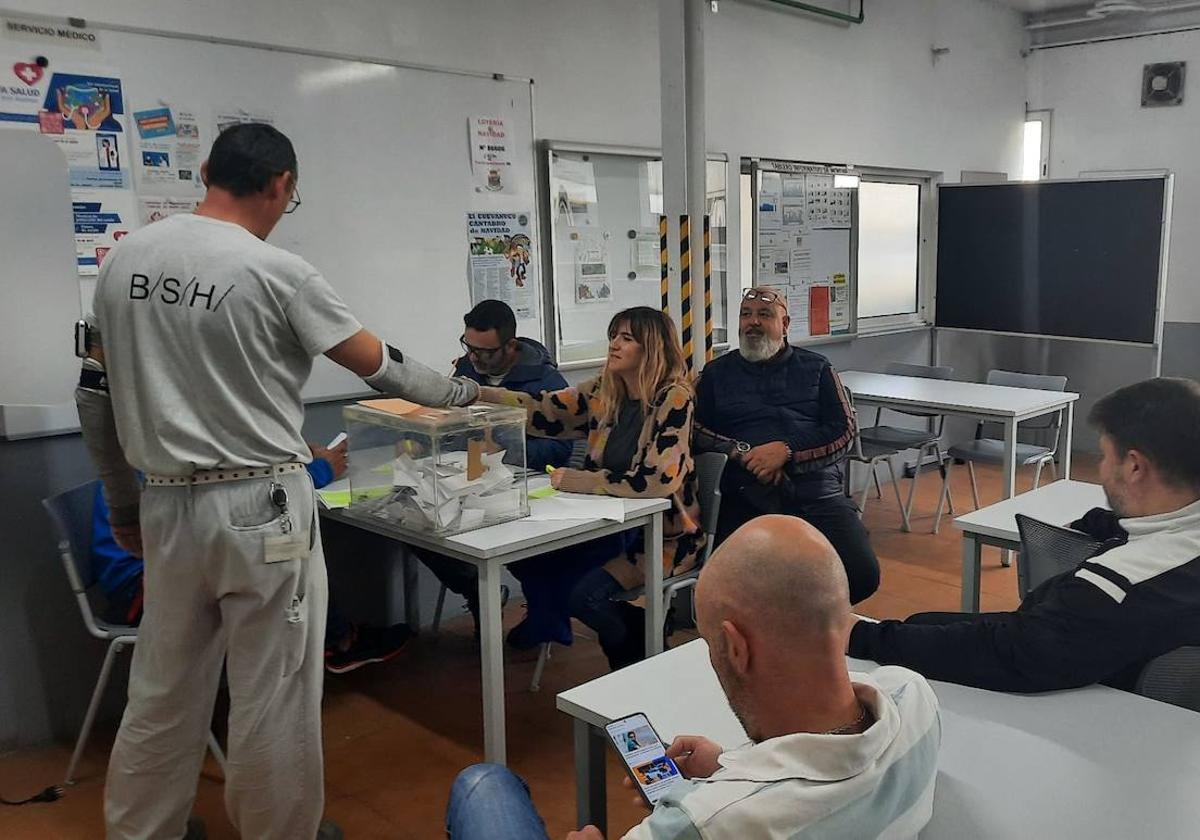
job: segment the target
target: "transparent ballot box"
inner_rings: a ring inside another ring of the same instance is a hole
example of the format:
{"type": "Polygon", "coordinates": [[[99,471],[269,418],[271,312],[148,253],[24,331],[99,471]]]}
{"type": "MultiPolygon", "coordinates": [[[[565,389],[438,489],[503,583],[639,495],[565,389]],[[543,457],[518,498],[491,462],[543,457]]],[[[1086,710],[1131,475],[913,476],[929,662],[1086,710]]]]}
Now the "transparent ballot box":
{"type": "Polygon", "coordinates": [[[524,410],[487,404],[445,409],[423,407],[403,400],[378,399],[347,406],[343,411],[348,437],[350,514],[434,534],[449,535],[528,516],[524,410]]]}

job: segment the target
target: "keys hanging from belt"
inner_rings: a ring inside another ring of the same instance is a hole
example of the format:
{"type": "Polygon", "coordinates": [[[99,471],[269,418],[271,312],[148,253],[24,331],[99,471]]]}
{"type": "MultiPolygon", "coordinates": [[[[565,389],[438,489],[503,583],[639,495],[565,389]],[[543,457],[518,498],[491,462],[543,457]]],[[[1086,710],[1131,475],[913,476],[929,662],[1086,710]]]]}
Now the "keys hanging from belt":
{"type": "Polygon", "coordinates": [[[269,487],[269,494],[271,502],[279,511],[281,532],[287,534],[292,531],[293,525],[289,509],[289,497],[286,488],[280,483],[274,480],[269,487]]]}

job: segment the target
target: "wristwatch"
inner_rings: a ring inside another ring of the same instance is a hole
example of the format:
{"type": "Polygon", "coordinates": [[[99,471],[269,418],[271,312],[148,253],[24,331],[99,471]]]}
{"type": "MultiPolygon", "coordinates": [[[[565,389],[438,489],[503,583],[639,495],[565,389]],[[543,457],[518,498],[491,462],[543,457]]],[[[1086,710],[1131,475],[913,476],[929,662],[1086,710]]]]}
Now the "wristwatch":
{"type": "Polygon", "coordinates": [[[738,455],[743,455],[749,452],[752,447],[746,441],[734,441],[734,452],[738,455]]]}

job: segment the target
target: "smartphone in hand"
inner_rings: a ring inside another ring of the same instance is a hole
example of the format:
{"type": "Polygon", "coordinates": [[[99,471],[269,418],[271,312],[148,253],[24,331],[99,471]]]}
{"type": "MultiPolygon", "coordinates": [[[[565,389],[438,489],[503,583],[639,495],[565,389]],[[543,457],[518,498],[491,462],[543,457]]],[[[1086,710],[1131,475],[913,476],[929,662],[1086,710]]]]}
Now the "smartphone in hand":
{"type": "Polygon", "coordinates": [[[675,763],[666,756],[666,746],[659,737],[643,713],[636,713],[614,721],[606,726],[606,732],[629,774],[649,807],[653,808],[670,787],[683,778],[675,763]]]}

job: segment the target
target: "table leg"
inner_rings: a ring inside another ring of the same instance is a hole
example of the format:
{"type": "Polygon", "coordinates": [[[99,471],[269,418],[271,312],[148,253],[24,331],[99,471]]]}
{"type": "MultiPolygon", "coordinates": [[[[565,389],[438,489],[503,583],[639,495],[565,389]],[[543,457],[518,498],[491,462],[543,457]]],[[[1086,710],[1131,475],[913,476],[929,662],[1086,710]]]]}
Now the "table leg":
{"type": "Polygon", "coordinates": [[[421,629],[419,581],[417,562],[411,549],[404,547],[404,554],[402,564],[402,572],[404,591],[404,599],[405,621],[412,630],[419,633],[421,629]]]}
{"type": "Polygon", "coordinates": [[[963,612],[980,612],[980,582],[982,545],[973,534],[964,532],[962,544],[961,597],[961,608],[963,612]]]}
{"type": "Polygon", "coordinates": [[[644,528],[644,548],[646,561],[645,578],[645,624],[647,656],[655,656],[663,651],[663,629],[665,619],[663,597],[663,514],[659,512],[654,514],[644,528]]]}
{"type": "Polygon", "coordinates": [[[573,721],[576,779],[577,809],[577,828],[591,824],[599,828],[602,834],[606,832],[607,824],[605,747],[606,736],[603,731],[578,718],[573,721]]]}
{"type": "MultiPolygon", "coordinates": [[[[1015,417],[1006,420],[1004,428],[1004,457],[1002,499],[1012,498],[1016,493],[1016,442],[1018,426],[1018,421],[1015,417]]],[[[1007,567],[1011,565],[1009,550],[1002,549],[1000,554],[1002,566],[1007,567]]]]}
{"type": "Polygon", "coordinates": [[[1062,477],[1069,480],[1071,476],[1072,458],[1073,430],[1074,410],[1074,402],[1069,402],[1066,408],[1066,415],[1065,438],[1061,455],[1062,471],[1062,477]]]}
{"type": "Polygon", "coordinates": [[[501,565],[491,562],[484,562],[479,565],[480,637],[485,759],[489,762],[506,765],[506,751],[505,710],[500,587],[501,565]]]}

